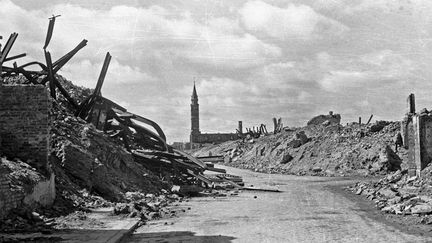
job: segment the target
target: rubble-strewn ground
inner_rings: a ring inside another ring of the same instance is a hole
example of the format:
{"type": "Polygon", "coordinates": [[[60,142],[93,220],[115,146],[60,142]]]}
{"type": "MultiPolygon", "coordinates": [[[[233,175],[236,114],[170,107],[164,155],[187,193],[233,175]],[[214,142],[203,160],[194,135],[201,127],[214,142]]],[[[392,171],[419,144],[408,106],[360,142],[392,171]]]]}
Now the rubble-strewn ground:
{"type": "Polygon", "coordinates": [[[246,180],[248,186],[251,182],[255,187],[264,188],[278,188],[281,192],[277,193],[252,191],[246,191],[233,198],[193,198],[188,202],[182,203],[180,207],[186,209],[186,213],[180,213],[181,217],[177,217],[149,222],[136,230],[128,242],[299,242],[431,242],[432,236],[427,225],[401,225],[385,218],[367,201],[358,199],[356,195],[343,189],[356,181],[352,179],[336,177],[319,177],[266,174],[233,168],[226,168],[227,172],[241,176],[246,180]]]}
{"type": "Polygon", "coordinates": [[[355,194],[364,196],[375,203],[377,208],[384,212],[399,215],[412,215],[413,217],[409,219],[416,223],[432,224],[432,165],[430,165],[422,171],[420,177],[409,177],[406,170],[395,172],[386,176],[378,181],[366,183],[367,182],[360,182],[350,187],[348,189],[356,193],[355,194]]]}
{"type": "MultiPolygon", "coordinates": [[[[7,220],[0,225],[0,232],[14,233],[19,232],[50,232],[61,229],[103,227],[97,219],[90,217],[92,210],[99,208],[112,208],[112,214],[117,216],[138,218],[144,221],[174,216],[176,212],[169,209],[168,205],[180,202],[185,198],[171,193],[172,178],[166,176],[156,175],[137,162],[131,154],[125,150],[121,141],[112,138],[80,118],[75,117],[69,103],[60,96],[58,100],[53,102],[51,113],[53,120],[50,143],[51,149],[50,169],[55,174],[57,194],[55,204],[50,208],[30,207],[13,210],[7,220]]],[[[406,172],[407,151],[402,148],[394,152],[394,139],[400,128],[398,122],[380,122],[370,125],[351,124],[346,126],[325,123],[283,130],[278,134],[227,142],[202,148],[195,152],[194,156],[223,155],[226,165],[253,170],[258,172],[303,175],[338,176],[372,176],[386,174],[391,171],[396,171],[378,182],[357,184],[350,189],[376,202],[378,208],[385,212],[403,215],[419,215],[420,217],[410,218],[413,222],[431,224],[432,207],[431,186],[432,166],[426,169],[422,178],[408,178],[406,172]]],[[[18,191],[25,191],[27,187],[45,175],[23,161],[12,158],[2,158],[1,166],[10,171],[11,185],[18,191]]],[[[90,94],[91,90],[74,86],[70,81],[60,78],[61,83],[70,93],[73,99],[81,101],[90,94]]],[[[216,196],[219,192],[209,191],[202,194],[216,196]]],[[[11,79],[9,83],[19,83],[20,79],[11,79]]]]}
{"type": "MultiPolygon", "coordinates": [[[[48,169],[40,172],[23,161],[12,158],[2,158],[1,169],[8,169],[8,177],[13,178],[11,183],[13,190],[20,191],[31,190],[31,185],[47,176],[52,171],[55,175],[56,198],[53,206],[45,208],[35,204],[14,210],[10,214],[0,225],[0,232],[5,233],[0,237],[0,241],[5,239],[9,240],[20,241],[21,233],[31,233],[54,234],[69,229],[81,230],[88,229],[101,229],[110,226],[105,223],[110,221],[105,211],[104,217],[100,217],[99,210],[110,210],[113,222],[129,217],[139,220],[143,223],[154,219],[172,217],[177,213],[175,209],[168,207],[187,199],[189,195],[199,193],[203,196],[227,196],[225,189],[232,185],[223,183],[215,185],[215,188],[203,188],[197,179],[176,170],[164,171],[160,173],[152,171],[152,167],[145,167],[142,161],[137,159],[128,151],[124,147],[124,142],[117,138],[111,137],[102,131],[96,129],[93,125],[74,115],[74,110],[71,104],[59,93],[57,100],[53,100],[50,115],[52,119],[50,146],[50,156],[48,169]]],[[[79,103],[91,94],[92,90],[77,86],[58,75],[58,80],[74,100],[79,103]]],[[[3,80],[5,84],[21,84],[25,80],[21,77],[11,76],[3,80]]],[[[157,164],[159,161],[156,157],[153,162],[157,164]]]]}
{"type": "Polygon", "coordinates": [[[400,162],[407,159],[407,151],[401,148],[398,153],[394,153],[394,138],[399,129],[399,122],[381,122],[373,125],[362,125],[354,124],[346,126],[336,125],[315,125],[285,130],[275,135],[270,135],[254,139],[249,139],[227,142],[222,144],[205,147],[195,151],[194,156],[221,155],[225,155],[225,164],[234,167],[250,169],[260,172],[305,175],[343,176],[348,175],[372,175],[384,173],[388,170],[396,170],[399,164],[403,167],[407,164],[400,162]]]}
{"type": "Polygon", "coordinates": [[[399,148],[398,152],[394,152],[394,139],[399,130],[399,122],[393,122],[385,123],[381,122],[373,125],[362,125],[354,124],[346,126],[333,125],[329,126],[318,125],[288,130],[278,134],[242,141],[233,141],[218,145],[214,145],[202,148],[194,152],[195,156],[218,155],[224,155],[226,165],[254,170],[259,172],[304,175],[345,176],[364,176],[369,177],[371,182],[360,182],[349,188],[356,194],[365,196],[376,204],[377,208],[386,213],[395,215],[393,221],[400,221],[401,225],[414,224],[432,224],[432,166],[427,167],[422,173],[421,178],[413,177],[409,178],[407,174],[407,150],[399,148]],[[376,178],[384,176],[381,180],[376,178]],[[302,130],[307,138],[302,135],[302,130]]]}
{"type": "MultiPolygon", "coordinates": [[[[58,100],[53,102],[51,113],[53,121],[51,131],[52,136],[50,140],[51,151],[50,168],[55,174],[56,190],[56,199],[54,205],[49,208],[32,207],[14,210],[7,219],[0,227],[0,232],[32,232],[72,227],[81,224],[92,225],[85,215],[91,209],[102,207],[114,207],[114,214],[125,214],[131,217],[141,217],[144,221],[162,215],[164,206],[181,198],[168,192],[171,187],[171,183],[161,178],[134,161],[133,156],[125,150],[122,143],[111,138],[80,118],[75,117],[69,103],[59,94],[58,100]]],[[[37,180],[37,176],[44,176],[26,163],[12,158],[2,158],[1,166],[8,167],[16,190],[25,190],[27,185],[37,180]]],[[[90,89],[75,86],[71,82],[59,77],[62,86],[67,89],[73,99],[81,101],[91,93],[90,89]]],[[[7,84],[19,84],[23,82],[23,77],[13,77],[2,80],[7,84]]]]}

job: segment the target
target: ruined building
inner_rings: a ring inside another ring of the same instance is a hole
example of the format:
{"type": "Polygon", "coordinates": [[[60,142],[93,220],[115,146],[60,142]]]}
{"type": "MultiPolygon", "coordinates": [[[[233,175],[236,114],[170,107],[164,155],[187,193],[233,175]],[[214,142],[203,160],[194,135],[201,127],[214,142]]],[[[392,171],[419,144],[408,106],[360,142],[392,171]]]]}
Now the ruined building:
{"type": "MultiPolygon", "coordinates": [[[[226,141],[239,139],[237,133],[201,133],[199,127],[199,110],[198,97],[196,89],[195,84],[194,85],[193,90],[191,98],[191,126],[190,143],[193,144],[217,143],[225,142],[226,141]]],[[[239,120],[239,131],[241,134],[242,130],[241,126],[242,122],[239,120]]]]}
{"type": "Polygon", "coordinates": [[[47,91],[45,87],[41,85],[4,85],[0,82],[0,127],[0,220],[5,218],[11,209],[18,208],[22,208],[25,204],[26,206],[39,204],[43,206],[48,206],[52,204],[55,198],[55,177],[48,165],[50,158],[49,144],[51,119],[50,116],[50,108],[51,102],[47,91]],[[25,178],[20,186],[11,186],[17,178],[25,178]],[[22,160],[29,165],[22,166],[24,163],[13,162],[8,162],[6,158],[22,160]],[[41,174],[35,171],[45,172],[41,174]]]}
{"type": "Polygon", "coordinates": [[[415,98],[414,94],[409,94],[407,101],[407,112],[401,123],[401,133],[404,145],[408,150],[408,170],[410,175],[415,175],[420,176],[420,172],[432,161],[432,113],[426,109],[422,109],[420,112],[416,112],[415,105],[415,98]]]}

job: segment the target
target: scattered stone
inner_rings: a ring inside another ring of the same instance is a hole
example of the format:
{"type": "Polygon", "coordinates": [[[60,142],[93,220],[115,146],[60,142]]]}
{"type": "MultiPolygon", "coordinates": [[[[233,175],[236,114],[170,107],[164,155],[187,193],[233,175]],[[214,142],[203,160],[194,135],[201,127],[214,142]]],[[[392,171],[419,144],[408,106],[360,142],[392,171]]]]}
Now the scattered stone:
{"type": "Polygon", "coordinates": [[[287,151],[285,151],[282,157],[282,159],[280,163],[281,164],[286,164],[290,162],[293,158],[287,151]]]}
{"type": "Polygon", "coordinates": [[[411,209],[411,213],[414,214],[430,214],[432,211],[432,206],[428,204],[420,204],[413,206],[411,209]]]}
{"type": "Polygon", "coordinates": [[[402,200],[403,199],[399,196],[397,196],[395,197],[390,199],[386,202],[390,205],[392,205],[400,203],[402,200]]]}
{"type": "Polygon", "coordinates": [[[322,168],[318,167],[313,167],[311,170],[315,173],[321,172],[322,170],[322,168]]]}
{"type": "Polygon", "coordinates": [[[332,123],[328,120],[325,120],[322,124],[324,126],[328,126],[332,123]]]}
{"type": "Polygon", "coordinates": [[[377,208],[381,209],[383,212],[402,215],[409,215],[413,214],[418,215],[424,215],[420,221],[421,223],[428,224],[432,223],[431,217],[428,215],[432,213],[432,199],[430,187],[432,183],[432,163],[422,171],[422,177],[409,177],[409,176],[406,170],[402,171],[399,170],[386,176],[377,182],[363,183],[365,182],[358,183],[348,189],[359,195],[360,190],[362,195],[366,194],[370,196],[366,197],[371,200],[376,204],[377,208]]]}
{"type": "Polygon", "coordinates": [[[396,196],[396,192],[395,192],[392,190],[388,188],[384,188],[380,189],[377,193],[379,195],[383,196],[383,197],[388,199],[393,198],[396,196]]]}
{"type": "Polygon", "coordinates": [[[402,177],[402,173],[401,170],[397,170],[396,173],[391,174],[387,176],[387,181],[388,179],[389,183],[395,183],[399,181],[402,177]]]}
{"type": "Polygon", "coordinates": [[[308,142],[309,140],[309,139],[306,135],[304,131],[299,131],[301,132],[296,133],[296,138],[299,139],[302,145],[308,142]]]}
{"type": "Polygon", "coordinates": [[[129,205],[125,203],[119,203],[117,204],[116,204],[113,210],[114,215],[124,214],[128,214],[129,212],[129,205]]]}
{"type": "Polygon", "coordinates": [[[155,212],[150,212],[147,214],[147,218],[150,220],[152,220],[158,217],[159,217],[159,213],[155,212]]]}
{"type": "Polygon", "coordinates": [[[300,147],[302,144],[301,140],[299,139],[294,139],[290,141],[287,145],[287,147],[296,148],[300,147]]]}

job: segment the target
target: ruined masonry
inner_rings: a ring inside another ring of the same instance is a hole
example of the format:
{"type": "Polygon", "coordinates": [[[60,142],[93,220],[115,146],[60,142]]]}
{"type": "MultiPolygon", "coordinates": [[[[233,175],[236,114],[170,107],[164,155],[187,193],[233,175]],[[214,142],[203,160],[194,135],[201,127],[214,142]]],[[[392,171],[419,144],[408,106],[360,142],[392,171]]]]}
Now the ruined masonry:
{"type": "MultiPolygon", "coordinates": [[[[232,140],[238,139],[238,134],[234,133],[201,133],[199,127],[199,110],[198,97],[196,89],[195,84],[194,85],[193,90],[191,98],[191,126],[190,143],[193,144],[216,143],[220,143],[232,140]]],[[[243,122],[239,121],[239,132],[242,133],[242,123],[243,122]]]]}
{"type": "Polygon", "coordinates": [[[37,182],[31,190],[23,194],[15,192],[9,187],[8,171],[0,165],[0,209],[1,207],[0,218],[4,217],[7,212],[11,209],[19,206],[23,203],[31,204],[35,202],[44,205],[48,205],[53,203],[55,195],[54,175],[49,172],[48,166],[49,156],[50,118],[49,114],[51,102],[46,89],[43,85],[19,85],[9,86],[0,84],[0,155],[8,157],[12,159],[17,158],[29,164],[33,167],[45,171],[48,179],[37,182]]]}
{"type": "Polygon", "coordinates": [[[432,158],[432,114],[428,113],[426,109],[423,109],[420,113],[416,113],[415,106],[415,99],[414,94],[409,94],[407,101],[407,112],[401,123],[401,133],[404,145],[408,150],[408,169],[411,176],[415,175],[420,176],[420,172],[431,162],[432,158]]]}

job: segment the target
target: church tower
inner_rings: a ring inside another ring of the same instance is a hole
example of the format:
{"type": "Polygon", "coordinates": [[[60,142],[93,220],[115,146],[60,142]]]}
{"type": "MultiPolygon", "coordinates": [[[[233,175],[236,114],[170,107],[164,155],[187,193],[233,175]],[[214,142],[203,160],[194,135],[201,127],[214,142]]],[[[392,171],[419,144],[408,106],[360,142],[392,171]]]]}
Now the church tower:
{"type": "Polygon", "coordinates": [[[199,125],[199,111],[198,96],[196,90],[195,83],[194,81],[193,93],[192,91],[191,102],[191,135],[190,139],[191,144],[196,139],[193,139],[194,135],[200,134],[199,125]]]}

